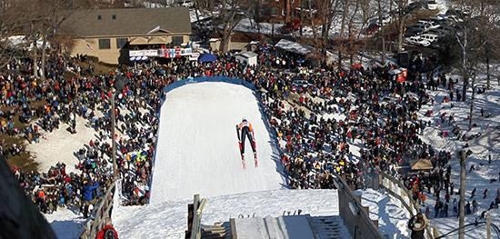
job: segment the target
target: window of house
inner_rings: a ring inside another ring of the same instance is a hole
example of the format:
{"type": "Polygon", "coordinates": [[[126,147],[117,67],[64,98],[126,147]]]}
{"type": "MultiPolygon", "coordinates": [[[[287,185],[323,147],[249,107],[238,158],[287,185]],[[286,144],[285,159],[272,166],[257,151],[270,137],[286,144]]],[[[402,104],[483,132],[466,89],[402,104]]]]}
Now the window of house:
{"type": "Polygon", "coordinates": [[[115,20],[116,20],[116,15],[112,15],[112,19],[115,20]]]}
{"type": "Polygon", "coordinates": [[[101,15],[98,15],[97,18],[99,20],[101,20],[102,16],[101,18],[101,15]]]}
{"type": "Polygon", "coordinates": [[[117,38],[116,41],[116,45],[117,49],[121,49],[123,47],[127,44],[128,40],[127,38],[117,38]]]}
{"type": "Polygon", "coordinates": [[[183,42],[183,36],[172,36],[172,45],[175,46],[180,46],[183,42]]]}
{"type": "Polygon", "coordinates": [[[108,49],[112,48],[110,46],[110,39],[99,39],[98,44],[99,42],[99,49],[108,49]]]}

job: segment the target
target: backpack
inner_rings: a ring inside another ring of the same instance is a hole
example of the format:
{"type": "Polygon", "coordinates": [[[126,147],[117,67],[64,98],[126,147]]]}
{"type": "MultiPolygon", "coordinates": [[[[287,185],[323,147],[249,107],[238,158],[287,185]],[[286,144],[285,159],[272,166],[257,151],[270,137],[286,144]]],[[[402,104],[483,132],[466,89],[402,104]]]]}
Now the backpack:
{"type": "Polygon", "coordinates": [[[115,236],[114,230],[110,229],[107,229],[104,234],[104,238],[107,239],[116,239],[115,236]]]}

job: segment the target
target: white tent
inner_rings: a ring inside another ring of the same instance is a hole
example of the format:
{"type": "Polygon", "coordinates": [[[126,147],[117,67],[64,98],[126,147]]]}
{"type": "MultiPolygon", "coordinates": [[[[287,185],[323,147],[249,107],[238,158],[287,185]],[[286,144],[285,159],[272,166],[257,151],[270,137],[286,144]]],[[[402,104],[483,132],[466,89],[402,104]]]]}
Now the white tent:
{"type": "Polygon", "coordinates": [[[259,55],[254,52],[250,51],[246,51],[248,52],[243,52],[235,55],[235,60],[250,66],[254,66],[258,64],[258,60],[257,58],[258,56],[259,55]]]}

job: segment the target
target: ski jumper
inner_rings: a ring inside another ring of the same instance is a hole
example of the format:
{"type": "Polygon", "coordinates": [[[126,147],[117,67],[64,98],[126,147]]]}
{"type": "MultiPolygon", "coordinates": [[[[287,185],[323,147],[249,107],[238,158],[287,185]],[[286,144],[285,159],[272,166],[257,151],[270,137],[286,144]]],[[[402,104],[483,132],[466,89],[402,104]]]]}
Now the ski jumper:
{"type": "Polygon", "coordinates": [[[248,136],[251,146],[252,150],[254,153],[255,155],[256,151],[255,142],[253,129],[251,123],[245,120],[238,125],[241,135],[240,137],[241,141],[240,148],[242,156],[243,155],[245,151],[245,141],[248,136]]]}

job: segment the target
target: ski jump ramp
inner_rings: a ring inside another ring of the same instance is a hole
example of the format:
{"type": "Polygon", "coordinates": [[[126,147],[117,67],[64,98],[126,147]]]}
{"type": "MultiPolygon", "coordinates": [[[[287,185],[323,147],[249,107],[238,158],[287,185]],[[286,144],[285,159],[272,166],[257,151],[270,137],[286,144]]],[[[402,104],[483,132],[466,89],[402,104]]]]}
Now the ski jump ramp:
{"type": "Polygon", "coordinates": [[[251,85],[241,80],[221,77],[208,77],[183,80],[174,83],[165,89],[166,94],[160,113],[160,123],[153,172],[150,203],[154,204],[166,201],[191,199],[195,193],[208,197],[258,191],[281,189],[286,187],[286,181],[280,161],[278,150],[272,135],[268,130],[266,116],[262,113],[259,101],[251,85]],[[243,117],[250,121],[254,127],[259,166],[254,168],[252,151],[248,140],[245,155],[247,166],[244,170],[242,166],[235,126],[241,121],[243,117]]]}

